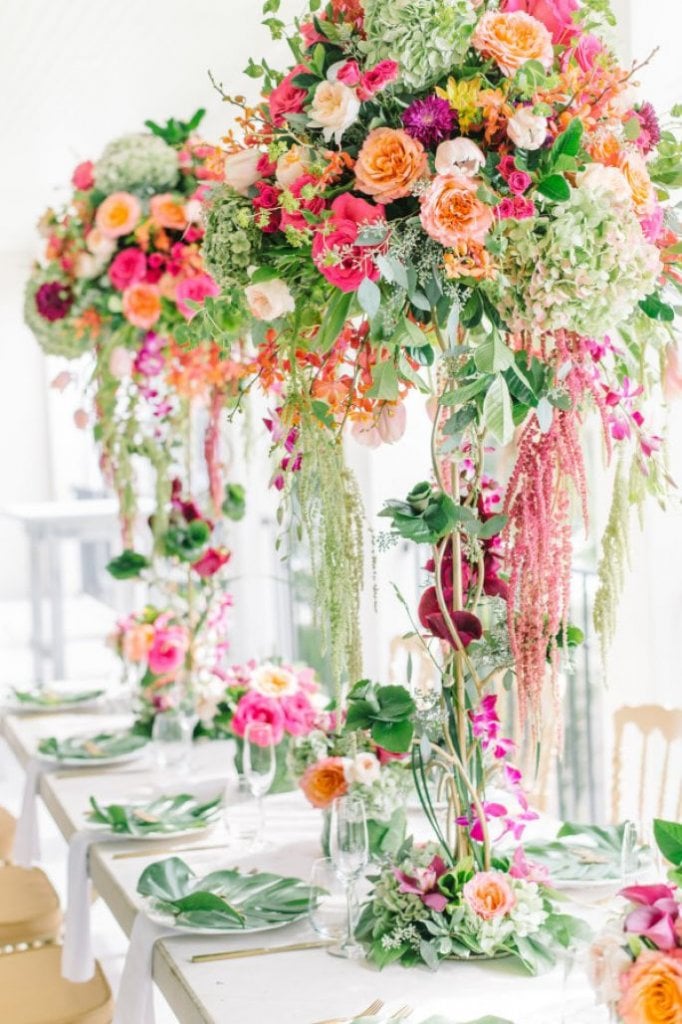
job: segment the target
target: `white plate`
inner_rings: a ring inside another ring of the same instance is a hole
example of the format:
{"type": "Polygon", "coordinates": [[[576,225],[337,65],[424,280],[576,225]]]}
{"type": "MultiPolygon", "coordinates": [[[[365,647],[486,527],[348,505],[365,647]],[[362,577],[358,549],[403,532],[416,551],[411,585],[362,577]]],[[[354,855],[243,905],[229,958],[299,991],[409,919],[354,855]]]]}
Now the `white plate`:
{"type": "Polygon", "coordinates": [[[3,704],[3,710],[8,713],[15,714],[43,714],[72,712],[93,708],[100,704],[105,696],[105,692],[103,689],[99,694],[80,701],[68,701],[43,704],[33,704],[20,701],[10,695],[3,704]]]}
{"type": "Polygon", "coordinates": [[[214,929],[210,928],[199,928],[186,925],[177,925],[173,917],[150,909],[147,904],[147,916],[153,921],[163,927],[171,928],[179,933],[206,936],[229,935],[251,935],[280,929],[299,922],[307,917],[307,912],[292,918],[285,922],[278,922],[251,928],[240,929],[227,927],[214,929]]]}
{"type": "Polygon", "coordinates": [[[551,878],[550,887],[560,891],[593,890],[604,892],[611,890],[616,891],[622,888],[622,881],[617,877],[614,878],[593,880],[588,878],[578,879],[559,879],[551,878]]]}
{"type": "Polygon", "coordinates": [[[194,836],[203,837],[216,826],[218,822],[212,822],[204,825],[200,828],[188,828],[180,831],[159,833],[155,832],[140,834],[114,832],[103,824],[86,821],[84,826],[90,831],[95,831],[104,838],[111,838],[123,841],[153,841],[172,840],[190,838],[194,836]]]}
{"type": "Polygon", "coordinates": [[[36,751],[36,756],[46,762],[62,768],[105,767],[121,764],[137,759],[146,752],[147,743],[139,748],[116,756],[97,758],[61,758],[36,751]]]}

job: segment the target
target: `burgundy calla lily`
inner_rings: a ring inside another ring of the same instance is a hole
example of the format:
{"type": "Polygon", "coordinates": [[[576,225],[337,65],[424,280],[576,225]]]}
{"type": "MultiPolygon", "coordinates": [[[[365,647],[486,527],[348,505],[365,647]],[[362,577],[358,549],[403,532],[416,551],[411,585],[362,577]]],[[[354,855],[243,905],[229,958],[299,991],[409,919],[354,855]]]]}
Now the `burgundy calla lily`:
{"type": "MultiPolygon", "coordinates": [[[[432,586],[425,590],[420,601],[418,612],[420,622],[425,630],[456,648],[454,640],[439,606],[436,588],[432,586]]],[[[482,636],[482,626],[480,620],[474,615],[465,611],[455,611],[453,607],[454,591],[449,587],[444,589],[443,595],[450,612],[453,623],[463,646],[467,646],[482,636]]]]}

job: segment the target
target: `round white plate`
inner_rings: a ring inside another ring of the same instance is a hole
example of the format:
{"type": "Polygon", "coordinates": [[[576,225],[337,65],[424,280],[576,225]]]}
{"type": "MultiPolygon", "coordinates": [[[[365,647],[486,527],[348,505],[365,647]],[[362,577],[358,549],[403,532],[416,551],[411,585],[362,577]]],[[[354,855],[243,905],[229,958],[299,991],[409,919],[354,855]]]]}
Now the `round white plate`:
{"type": "Polygon", "coordinates": [[[61,758],[37,751],[35,755],[44,761],[62,768],[105,767],[121,764],[137,759],[146,751],[147,743],[139,748],[111,757],[93,758],[61,758]]]}
{"type": "Polygon", "coordinates": [[[203,837],[216,826],[217,822],[212,822],[204,825],[200,828],[188,828],[180,831],[159,833],[153,832],[142,834],[122,833],[113,831],[103,824],[86,821],[84,826],[90,831],[95,831],[104,838],[110,838],[123,841],[151,841],[172,840],[190,838],[194,836],[203,837]]]}
{"type": "Polygon", "coordinates": [[[206,936],[229,935],[250,935],[277,930],[301,921],[307,917],[307,912],[283,922],[273,923],[252,928],[241,929],[228,927],[215,929],[209,928],[198,928],[186,925],[178,925],[171,916],[147,909],[147,916],[161,926],[172,928],[179,933],[206,936]]]}
{"type": "Polygon", "coordinates": [[[591,880],[593,879],[559,879],[551,878],[550,887],[560,891],[594,890],[601,892],[612,890],[616,891],[623,887],[620,878],[615,878],[591,880]]]}
{"type": "Polygon", "coordinates": [[[34,704],[22,702],[11,696],[6,699],[3,704],[3,710],[8,713],[15,714],[44,714],[74,712],[93,708],[99,705],[105,696],[105,692],[103,691],[98,695],[79,701],[56,702],[44,704],[34,704]]]}

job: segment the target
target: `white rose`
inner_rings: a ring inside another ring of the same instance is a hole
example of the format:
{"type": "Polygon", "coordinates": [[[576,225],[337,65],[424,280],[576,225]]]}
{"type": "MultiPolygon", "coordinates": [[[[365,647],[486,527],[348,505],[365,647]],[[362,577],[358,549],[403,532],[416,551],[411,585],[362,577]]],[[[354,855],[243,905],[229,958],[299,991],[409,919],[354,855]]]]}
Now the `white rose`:
{"type": "Polygon", "coordinates": [[[250,285],[245,288],[247,303],[252,314],[257,320],[271,321],[295,310],[295,301],[286,283],[280,279],[274,279],[250,285]]]}
{"type": "Polygon", "coordinates": [[[276,698],[292,695],[298,691],[298,682],[294,673],[278,665],[267,663],[254,670],[250,682],[250,688],[267,697],[276,698]]]}
{"type": "Polygon", "coordinates": [[[107,257],[98,256],[86,251],[80,251],[76,257],[74,265],[74,273],[76,278],[83,279],[91,279],[100,275],[103,271],[107,257]]]}
{"type": "Polygon", "coordinates": [[[379,780],[381,771],[380,764],[375,755],[369,752],[363,752],[355,756],[345,772],[346,776],[349,782],[353,782],[365,785],[370,785],[379,780]]]}
{"type": "Polygon", "coordinates": [[[240,194],[245,195],[249,189],[261,176],[257,169],[258,164],[262,155],[258,150],[251,148],[246,148],[227,157],[224,166],[224,179],[227,184],[240,194]]]}
{"type": "Polygon", "coordinates": [[[287,188],[300,177],[306,173],[310,164],[310,149],[295,144],[285,153],[280,156],[277,162],[275,178],[282,187],[287,188]]]}
{"type": "Polygon", "coordinates": [[[628,182],[624,174],[619,168],[605,166],[598,163],[592,163],[575,177],[578,186],[591,194],[597,196],[608,196],[615,200],[629,205],[633,196],[628,182]]]}
{"type": "Polygon", "coordinates": [[[507,125],[507,135],[517,148],[528,150],[537,150],[543,145],[546,139],[548,123],[545,117],[533,114],[530,107],[523,107],[518,109],[507,125]]]}
{"type": "Polygon", "coordinates": [[[101,231],[97,228],[93,228],[86,234],[85,241],[88,251],[96,256],[105,258],[111,255],[116,248],[116,241],[103,235],[101,231]]]}
{"type": "Polygon", "coordinates": [[[196,223],[201,220],[203,207],[201,202],[197,199],[190,199],[184,206],[184,213],[188,223],[196,223]]]}
{"type": "Polygon", "coordinates": [[[311,108],[310,126],[322,128],[324,138],[328,143],[332,137],[339,146],[343,133],[356,121],[360,108],[360,103],[354,90],[340,82],[323,81],[317,86],[311,108]]]}
{"type": "Polygon", "coordinates": [[[469,177],[474,177],[485,163],[485,157],[480,148],[471,140],[462,137],[444,141],[437,148],[435,159],[435,167],[438,174],[445,175],[459,173],[469,177]]]}

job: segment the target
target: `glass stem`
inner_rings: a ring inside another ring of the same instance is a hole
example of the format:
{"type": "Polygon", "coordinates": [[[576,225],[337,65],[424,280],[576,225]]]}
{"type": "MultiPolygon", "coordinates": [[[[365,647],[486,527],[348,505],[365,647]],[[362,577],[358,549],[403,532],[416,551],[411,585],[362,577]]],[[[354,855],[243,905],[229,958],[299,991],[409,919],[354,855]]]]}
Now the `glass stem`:
{"type": "Polygon", "coordinates": [[[256,798],[257,814],[256,845],[261,845],[265,830],[264,813],[265,815],[264,806],[263,795],[259,792],[256,798]]]}
{"type": "Polygon", "coordinates": [[[347,945],[353,945],[354,941],[355,913],[355,891],[356,887],[355,878],[354,876],[348,879],[347,888],[347,928],[348,932],[347,941],[347,945]]]}

